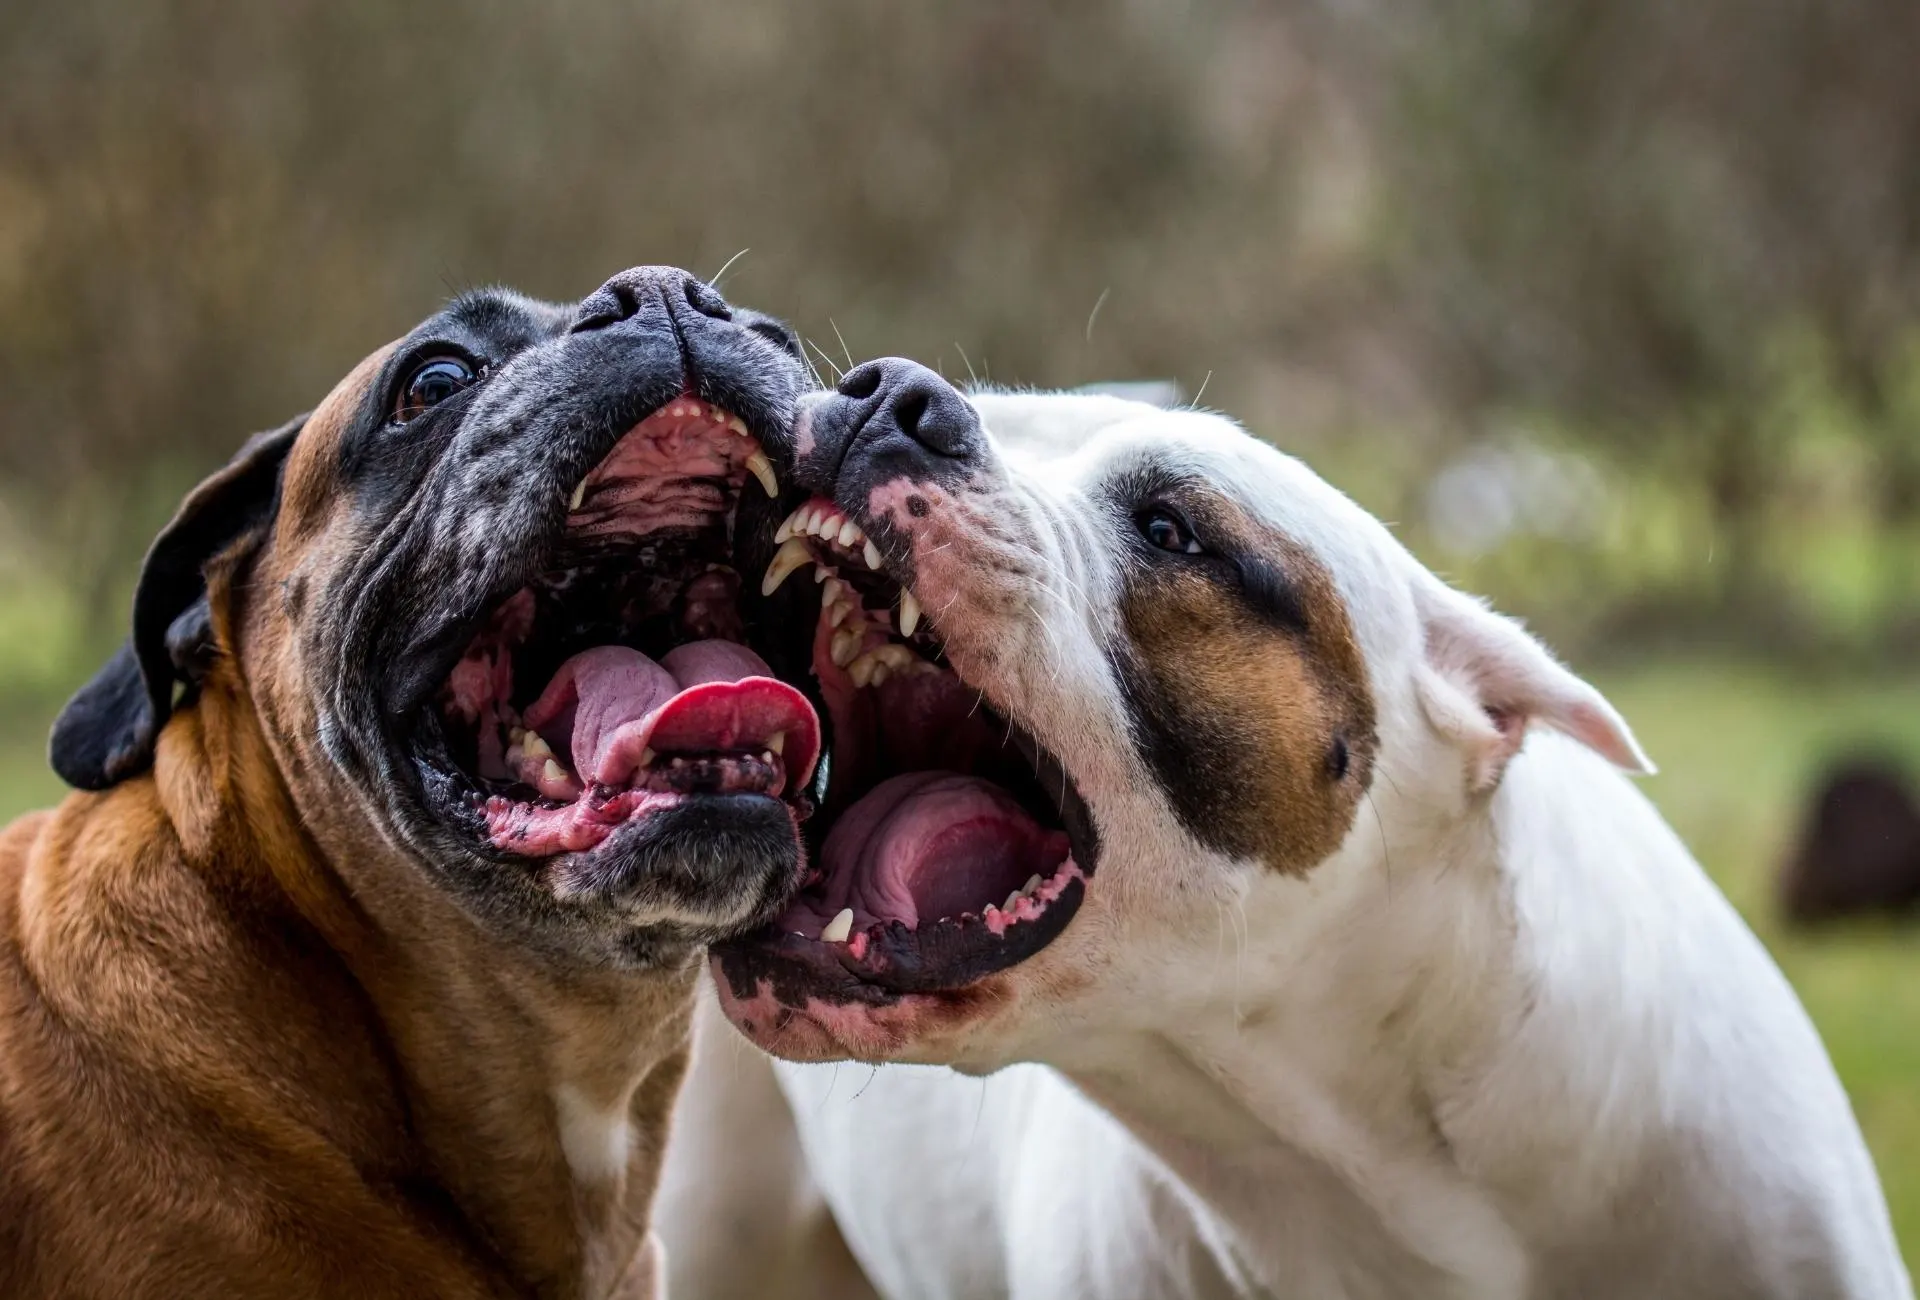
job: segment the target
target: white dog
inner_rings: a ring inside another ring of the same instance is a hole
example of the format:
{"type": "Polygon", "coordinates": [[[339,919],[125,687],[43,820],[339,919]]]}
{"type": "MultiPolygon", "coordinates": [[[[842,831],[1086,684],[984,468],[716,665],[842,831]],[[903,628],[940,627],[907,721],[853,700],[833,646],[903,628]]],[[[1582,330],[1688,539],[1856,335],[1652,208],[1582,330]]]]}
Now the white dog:
{"type": "Polygon", "coordinates": [[[764,1086],[765,1058],[708,1030],[689,1091],[704,1099],[677,1139],[661,1204],[678,1295],[777,1294],[808,1269],[796,1240],[832,1230],[788,1164],[771,1179],[741,1158],[786,1159],[795,1125],[808,1168],[866,1276],[888,1297],[1681,1297],[1906,1297],[1912,1294],[1868,1153],[1816,1033],[1772,961],[1622,770],[1652,770],[1615,710],[1515,624],[1440,582],[1371,517],[1300,464],[1215,415],[1082,395],[960,395],[925,368],[890,360],[860,367],[802,415],[796,477],[815,498],[782,525],[767,617],[797,624],[834,729],[832,784],[816,823],[816,880],[773,929],[715,954],[720,1006],[749,1039],[788,1060],[929,1063],[955,1069],[780,1064],[790,1114],[729,1115],[724,1098],[764,1086]],[[733,1234],[746,1222],[781,1252],[755,1259],[733,1234]],[[781,581],[810,558],[819,583],[781,581]]]}

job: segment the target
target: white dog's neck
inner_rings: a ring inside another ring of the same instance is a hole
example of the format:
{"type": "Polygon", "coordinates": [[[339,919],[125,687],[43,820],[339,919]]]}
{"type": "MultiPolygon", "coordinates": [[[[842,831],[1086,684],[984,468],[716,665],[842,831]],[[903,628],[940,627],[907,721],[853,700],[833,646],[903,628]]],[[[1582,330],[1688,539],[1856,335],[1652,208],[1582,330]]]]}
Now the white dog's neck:
{"type": "MultiPolygon", "coordinates": [[[[1471,800],[1462,815],[1395,826],[1362,809],[1363,827],[1342,854],[1302,882],[1246,874],[1244,895],[1200,916],[1176,949],[1129,968],[1127,1031],[1072,1043],[1049,1060],[1123,1122],[1245,1242],[1275,1242],[1274,1217],[1319,1216],[1330,1231],[1377,1236],[1383,1270],[1447,1295],[1450,1280],[1477,1297],[1521,1293],[1525,1252],[1498,1210],[1463,1168],[1440,1113],[1451,1081],[1483,1059],[1520,1010],[1510,876],[1499,856],[1499,820],[1515,811],[1502,800],[1471,800]],[[1321,1188],[1310,1206],[1300,1196],[1302,1187],[1321,1188]]],[[[1248,1259],[1284,1273],[1289,1261],[1248,1259]]]]}

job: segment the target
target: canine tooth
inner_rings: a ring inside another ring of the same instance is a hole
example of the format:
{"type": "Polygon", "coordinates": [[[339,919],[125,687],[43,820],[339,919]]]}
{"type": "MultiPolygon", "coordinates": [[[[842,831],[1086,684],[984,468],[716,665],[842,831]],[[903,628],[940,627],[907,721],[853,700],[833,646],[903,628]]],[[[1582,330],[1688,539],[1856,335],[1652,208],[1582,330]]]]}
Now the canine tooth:
{"type": "Polygon", "coordinates": [[[1004,912],[1013,912],[1023,895],[1020,891],[1016,890],[1011,893],[1000,909],[1004,912]]]}
{"type": "Polygon", "coordinates": [[[1020,892],[1023,894],[1031,895],[1043,882],[1042,878],[1038,873],[1034,873],[1027,881],[1020,892]]]}
{"type": "MultiPolygon", "coordinates": [[[[727,414],[725,420],[726,426],[739,436],[746,437],[751,436],[743,420],[736,415],[727,414]]],[[[718,418],[722,413],[716,408],[715,414],[718,418]]]]}
{"type": "Polygon", "coordinates": [[[781,731],[773,734],[767,741],[767,749],[774,754],[784,754],[785,733],[781,731]]]}
{"type": "Polygon", "coordinates": [[[902,587],[898,611],[898,624],[899,632],[902,637],[911,637],[918,626],[921,615],[921,609],[916,597],[909,591],[902,587]]]}
{"type": "Polygon", "coordinates": [[[645,747],[639,757],[639,766],[644,767],[651,766],[655,760],[656,756],[655,752],[649,747],[645,747]]]}
{"type": "Polygon", "coordinates": [[[571,494],[569,502],[569,513],[577,512],[583,504],[586,490],[586,481],[584,477],[575,486],[571,494]]]}
{"type": "Polygon", "coordinates": [[[864,630],[857,628],[841,629],[834,635],[830,648],[830,658],[836,667],[846,668],[854,662],[864,638],[864,630]]]}
{"type": "Polygon", "coordinates": [[[842,524],[837,533],[837,540],[841,546],[851,547],[856,539],[864,539],[864,535],[859,528],[851,519],[847,519],[842,524]]]}
{"type": "Polygon", "coordinates": [[[843,908],[822,930],[820,938],[822,942],[837,943],[845,943],[851,934],[854,917],[852,908],[843,908]]]}
{"type": "Polygon", "coordinates": [[[764,452],[756,451],[746,458],[745,465],[758,481],[770,499],[778,496],[778,484],[775,472],[764,452]]]}
{"type": "Polygon", "coordinates": [[[879,570],[882,564],[880,554],[872,541],[866,540],[864,546],[864,557],[869,570],[879,570]]]}
{"type": "Polygon", "coordinates": [[[569,780],[569,774],[554,758],[549,758],[545,761],[542,771],[543,779],[549,782],[561,783],[569,780]]]}
{"type": "Polygon", "coordinates": [[[769,596],[780,586],[791,573],[803,564],[811,562],[811,554],[805,542],[796,537],[783,543],[766,570],[761,586],[762,596],[769,596]]]}

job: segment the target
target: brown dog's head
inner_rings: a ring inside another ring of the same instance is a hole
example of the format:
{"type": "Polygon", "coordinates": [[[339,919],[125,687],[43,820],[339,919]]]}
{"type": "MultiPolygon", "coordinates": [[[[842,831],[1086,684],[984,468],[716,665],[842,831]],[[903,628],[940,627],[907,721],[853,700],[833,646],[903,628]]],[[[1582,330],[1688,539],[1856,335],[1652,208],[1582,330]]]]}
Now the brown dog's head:
{"type": "Polygon", "coordinates": [[[252,440],[232,463],[194,491],[151,549],[136,592],[131,640],[69,704],[52,733],[52,764],[73,786],[98,790],[140,774],[152,761],[160,729],[221,675],[258,719],[301,824],[328,852],[396,855],[501,937],[574,961],[619,966],[678,959],[690,945],[766,920],[799,880],[798,831],[820,742],[814,709],[745,647],[733,548],[736,528],[775,524],[775,473],[805,376],[795,337],[779,322],[734,307],[684,271],[643,267],[619,274],[577,305],[555,306],[494,289],[467,294],[358,366],[308,417],[252,440]]]}

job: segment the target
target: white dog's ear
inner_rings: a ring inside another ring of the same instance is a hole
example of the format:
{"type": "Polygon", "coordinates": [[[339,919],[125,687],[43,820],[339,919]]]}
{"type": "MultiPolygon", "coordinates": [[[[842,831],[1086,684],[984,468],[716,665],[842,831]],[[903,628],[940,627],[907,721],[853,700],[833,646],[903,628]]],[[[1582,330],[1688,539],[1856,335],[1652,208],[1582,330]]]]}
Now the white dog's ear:
{"type": "Polygon", "coordinates": [[[1509,760],[1521,749],[1528,727],[1537,723],[1565,732],[1624,770],[1651,775],[1655,770],[1619,713],[1592,687],[1570,672],[1516,622],[1494,612],[1481,602],[1434,581],[1419,583],[1415,593],[1424,628],[1425,656],[1418,682],[1420,701],[1431,724],[1468,754],[1468,787],[1481,792],[1497,785],[1509,760]]]}

